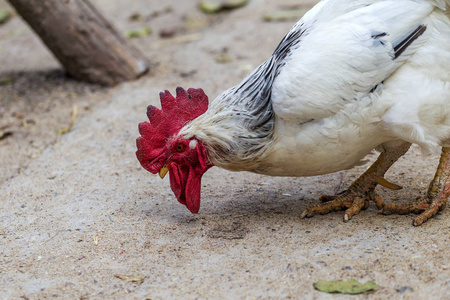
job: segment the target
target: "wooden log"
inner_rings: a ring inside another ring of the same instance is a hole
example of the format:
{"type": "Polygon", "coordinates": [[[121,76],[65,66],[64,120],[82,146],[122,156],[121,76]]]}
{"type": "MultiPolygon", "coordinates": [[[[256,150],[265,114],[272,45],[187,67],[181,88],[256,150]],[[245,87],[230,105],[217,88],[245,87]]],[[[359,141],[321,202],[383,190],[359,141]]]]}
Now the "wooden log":
{"type": "Polygon", "coordinates": [[[144,56],[116,31],[113,27],[88,0],[8,0],[21,16],[39,36],[60,62],[69,74],[79,80],[111,86],[123,81],[135,79],[148,71],[148,64],[144,56]]]}

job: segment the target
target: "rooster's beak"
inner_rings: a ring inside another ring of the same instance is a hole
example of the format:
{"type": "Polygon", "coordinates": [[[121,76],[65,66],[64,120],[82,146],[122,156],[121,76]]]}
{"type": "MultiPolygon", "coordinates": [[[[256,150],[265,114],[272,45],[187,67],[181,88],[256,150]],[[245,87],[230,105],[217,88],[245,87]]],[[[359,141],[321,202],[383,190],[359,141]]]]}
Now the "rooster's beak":
{"type": "Polygon", "coordinates": [[[159,175],[162,180],[165,177],[169,170],[168,169],[165,165],[164,167],[162,167],[159,171],[159,175]]]}

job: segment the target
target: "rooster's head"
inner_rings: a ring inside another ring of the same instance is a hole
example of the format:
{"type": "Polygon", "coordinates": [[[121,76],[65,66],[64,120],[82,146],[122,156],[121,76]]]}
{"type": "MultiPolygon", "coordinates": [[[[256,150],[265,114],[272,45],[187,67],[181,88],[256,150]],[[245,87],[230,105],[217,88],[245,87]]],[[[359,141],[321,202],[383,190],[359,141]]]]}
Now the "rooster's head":
{"type": "Polygon", "coordinates": [[[189,139],[178,135],[181,128],[190,121],[204,113],[208,107],[208,98],[202,89],[190,89],[186,91],[179,86],[176,90],[176,99],[167,90],[160,93],[161,109],[151,106],[147,107],[147,115],[150,122],[143,122],[139,124],[139,131],[141,135],[136,141],[138,149],[136,153],[138,159],[143,168],[154,174],[158,173],[162,179],[169,171],[171,187],[179,202],[185,205],[193,213],[198,213],[200,205],[201,176],[212,166],[208,161],[205,148],[202,142],[193,137],[189,139]]]}

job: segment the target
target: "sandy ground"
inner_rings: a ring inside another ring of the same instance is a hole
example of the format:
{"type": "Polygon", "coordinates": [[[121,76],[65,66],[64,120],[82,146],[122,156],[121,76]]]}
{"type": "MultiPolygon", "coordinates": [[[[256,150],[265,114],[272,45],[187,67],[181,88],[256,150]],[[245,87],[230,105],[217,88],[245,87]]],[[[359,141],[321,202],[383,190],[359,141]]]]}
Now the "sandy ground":
{"type": "MultiPolygon", "coordinates": [[[[325,294],[314,290],[313,283],[319,279],[326,280],[355,278],[362,282],[373,280],[381,287],[376,293],[352,297],[356,299],[442,299],[450,297],[450,257],[447,252],[450,242],[450,221],[448,209],[419,228],[411,226],[412,216],[381,216],[373,205],[348,223],[342,223],[342,214],[338,213],[303,220],[298,217],[307,206],[317,203],[321,194],[333,194],[347,187],[367,166],[325,176],[309,178],[274,178],[245,173],[232,173],[214,167],[204,176],[202,210],[194,216],[174,198],[167,181],[142,170],[134,155],[138,122],[146,120],[145,111],[148,104],[159,105],[158,92],[167,88],[174,92],[176,86],[203,88],[212,99],[222,90],[236,83],[267,57],[294,22],[265,23],[260,16],[289,2],[253,0],[244,8],[214,16],[205,16],[196,8],[196,1],[114,1],[93,1],[121,32],[146,26],[153,28],[153,35],[131,41],[153,62],[150,74],[138,80],[109,89],[77,82],[65,77],[58,63],[20,19],[16,17],[0,27],[0,79],[5,80],[0,86],[0,130],[9,135],[0,140],[0,299],[44,299],[48,298],[113,299],[205,299],[238,298],[347,299],[348,296],[325,294]],[[73,105],[79,107],[79,115],[72,131],[62,136],[57,131],[68,126],[73,105]],[[158,37],[161,30],[174,33],[176,37],[188,35],[193,42],[180,43],[158,37]],[[114,275],[141,276],[143,283],[126,282],[114,275]],[[143,16],[139,21],[130,21],[128,17],[137,11],[143,16]]],[[[437,155],[424,157],[414,148],[389,171],[388,179],[406,187],[398,192],[378,190],[389,201],[409,201],[424,194],[437,162],[437,155]]],[[[369,154],[368,159],[373,161],[377,154],[369,154]]],[[[2,0],[0,7],[8,7],[2,0]]]]}

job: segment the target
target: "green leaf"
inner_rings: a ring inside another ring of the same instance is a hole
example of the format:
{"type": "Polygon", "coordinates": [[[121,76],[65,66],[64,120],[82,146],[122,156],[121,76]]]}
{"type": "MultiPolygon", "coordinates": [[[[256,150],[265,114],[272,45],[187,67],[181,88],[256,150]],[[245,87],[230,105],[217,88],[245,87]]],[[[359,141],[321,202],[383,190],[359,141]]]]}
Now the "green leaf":
{"type": "Polygon", "coordinates": [[[226,0],[223,5],[225,8],[230,9],[238,8],[245,5],[250,1],[248,0],[226,0]]]}
{"type": "Polygon", "coordinates": [[[354,279],[351,279],[347,281],[327,281],[319,280],[314,283],[314,288],[320,291],[328,293],[333,293],[354,294],[359,294],[378,290],[378,286],[374,281],[369,281],[363,284],[359,282],[354,279]]]}
{"type": "Polygon", "coordinates": [[[10,77],[6,77],[1,79],[0,80],[0,86],[7,85],[13,82],[13,79],[10,77]]]}
{"type": "Polygon", "coordinates": [[[245,5],[250,1],[248,0],[205,0],[201,2],[200,2],[199,6],[200,8],[203,12],[212,14],[220,12],[224,10],[236,9],[245,5]]]}
{"type": "Polygon", "coordinates": [[[0,9],[0,24],[3,24],[7,22],[12,16],[12,15],[11,11],[4,9],[0,9]]]}
{"type": "Polygon", "coordinates": [[[202,1],[199,6],[202,11],[206,13],[215,13],[219,12],[222,8],[222,5],[218,2],[206,1],[202,1]]]}
{"type": "Polygon", "coordinates": [[[136,38],[145,37],[152,34],[152,29],[147,27],[138,29],[134,30],[131,30],[126,33],[126,36],[129,38],[136,38]]]}

